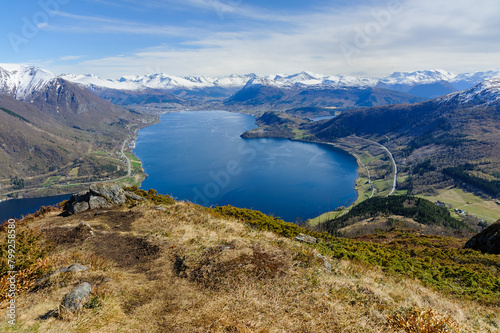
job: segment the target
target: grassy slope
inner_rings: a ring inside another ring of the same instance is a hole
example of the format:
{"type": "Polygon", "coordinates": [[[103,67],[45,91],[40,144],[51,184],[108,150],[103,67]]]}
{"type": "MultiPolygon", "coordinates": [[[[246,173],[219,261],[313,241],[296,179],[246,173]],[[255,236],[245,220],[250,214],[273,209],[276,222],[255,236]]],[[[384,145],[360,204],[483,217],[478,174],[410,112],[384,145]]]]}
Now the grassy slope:
{"type": "Polygon", "coordinates": [[[464,210],[490,223],[494,222],[500,218],[500,205],[495,203],[500,201],[485,200],[476,196],[471,193],[455,188],[448,188],[439,191],[439,194],[435,196],[421,196],[427,199],[433,201],[439,200],[447,204],[451,204],[455,208],[464,210]]]}
{"type": "MultiPolygon", "coordinates": [[[[500,291],[500,257],[459,249],[463,242],[452,238],[416,236],[398,232],[375,236],[367,242],[335,238],[326,235],[312,234],[324,238],[319,244],[309,245],[292,240],[298,232],[312,232],[254,211],[231,208],[209,209],[156,197],[153,191],[149,196],[157,201],[129,203],[97,214],[90,212],[66,218],[59,217],[56,210],[17,227],[20,255],[18,265],[27,264],[18,277],[26,277],[23,286],[27,287],[41,274],[78,262],[91,267],[87,272],[55,276],[35,292],[21,294],[18,299],[19,331],[48,332],[155,332],[396,332],[406,325],[435,325],[429,332],[439,332],[436,325],[443,324],[449,328],[459,328],[445,332],[496,332],[500,323],[498,311],[500,291]],[[78,315],[39,319],[58,307],[65,293],[81,281],[88,281],[94,285],[96,298],[78,315]],[[62,226],[74,226],[84,220],[94,228],[95,236],[84,241],[55,236],[63,232],[62,226]],[[326,271],[317,253],[323,254],[332,265],[332,274],[326,271]],[[20,237],[32,229],[34,237],[20,237]],[[156,205],[163,203],[166,210],[158,210],[156,205]]],[[[1,321],[0,329],[8,330],[6,321],[1,321]]]]}

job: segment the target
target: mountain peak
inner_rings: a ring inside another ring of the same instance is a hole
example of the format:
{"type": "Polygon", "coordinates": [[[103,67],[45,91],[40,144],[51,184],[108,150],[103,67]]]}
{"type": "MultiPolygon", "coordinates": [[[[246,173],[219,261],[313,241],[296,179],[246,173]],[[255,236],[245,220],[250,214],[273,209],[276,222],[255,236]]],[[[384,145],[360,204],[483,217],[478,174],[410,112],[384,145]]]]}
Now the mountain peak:
{"type": "Polygon", "coordinates": [[[18,64],[0,64],[0,92],[8,94],[13,96],[17,99],[27,99],[33,92],[42,88],[57,77],[56,75],[48,71],[39,68],[35,66],[18,64]]]}
{"type": "Polygon", "coordinates": [[[461,104],[489,105],[496,104],[500,103],[500,78],[494,78],[480,83],[473,87],[469,89],[459,92],[453,93],[438,99],[441,102],[448,102],[452,101],[461,104]]]}
{"type": "Polygon", "coordinates": [[[412,85],[433,83],[441,81],[452,81],[456,76],[455,74],[445,71],[441,69],[437,69],[433,70],[428,70],[409,72],[395,72],[381,80],[383,83],[390,84],[405,84],[412,85]]]}

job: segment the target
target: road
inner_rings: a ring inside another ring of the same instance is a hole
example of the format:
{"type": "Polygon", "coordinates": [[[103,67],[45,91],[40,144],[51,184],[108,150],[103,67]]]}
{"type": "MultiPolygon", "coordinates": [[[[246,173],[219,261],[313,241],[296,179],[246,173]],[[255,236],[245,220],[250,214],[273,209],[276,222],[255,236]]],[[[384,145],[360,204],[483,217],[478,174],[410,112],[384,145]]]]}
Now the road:
{"type": "Polygon", "coordinates": [[[121,152],[122,156],[126,159],[127,163],[127,175],[123,177],[117,179],[117,180],[126,178],[131,176],[131,162],[127,155],[126,156],[125,151],[124,153],[126,143],[130,140],[130,139],[131,138],[127,139],[123,142],[121,152]]]}
{"type": "MultiPolygon", "coordinates": [[[[92,184],[108,182],[121,180],[130,177],[132,172],[131,167],[131,162],[127,155],[125,153],[125,149],[127,142],[131,139],[129,138],[123,142],[122,147],[120,152],[127,162],[127,175],[114,179],[101,181],[85,182],[60,185],[58,184],[52,186],[55,187],[65,187],[70,185],[74,186],[83,185],[90,185],[92,184]]],[[[29,190],[29,191],[33,191],[41,189],[45,189],[45,187],[40,187],[36,188],[26,188],[19,190],[13,191],[6,193],[0,194],[1,195],[8,195],[29,190]]]]}
{"type": "Polygon", "coordinates": [[[372,183],[371,178],[370,170],[368,168],[361,160],[358,155],[357,155],[353,153],[358,162],[359,163],[366,169],[367,173],[368,181],[372,188],[372,190],[371,194],[369,198],[372,198],[374,194],[376,189],[375,188],[372,183]]]}
{"type": "Polygon", "coordinates": [[[381,144],[375,141],[368,139],[361,138],[357,137],[357,138],[365,140],[377,145],[384,149],[388,154],[392,162],[394,175],[393,181],[393,185],[391,191],[387,196],[389,196],[393,194],[396,190],[397,182],[397,171],[398,173],[397,165],[393,156],[393,155],[388,148],[381,144]]]}

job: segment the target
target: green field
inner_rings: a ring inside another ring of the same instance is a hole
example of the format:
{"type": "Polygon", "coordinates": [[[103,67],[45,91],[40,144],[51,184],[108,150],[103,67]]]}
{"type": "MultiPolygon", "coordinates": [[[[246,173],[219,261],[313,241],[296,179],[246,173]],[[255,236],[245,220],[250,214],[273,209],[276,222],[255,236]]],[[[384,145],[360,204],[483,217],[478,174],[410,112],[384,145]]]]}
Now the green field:
{"type": "Polygon", "coordinates": [[[44,187],[50,187],[59,181],[62,177],[63,176],[51,176],[53,177],[49,177],[42,185],[44,187]]]}
{"type": "Polygon", "coordinates": [[[146,177],[146,176],[142,167],[142,163],[136,156],[131,153],[125,153],[126,155],[130,160],[131,164],[131,168],[134,175],[130,177],[125,178],[118,181],[118,184],[123,187],[137,186],[139,187],[146,177]]]}
{"type": "Polygon", "coordinates": [[[307,133],[306,131],[297,129],[293,129],[293,132],[295,135],[294,139],[299,140],[305,137],[306,135],[307,137],[307,133]]]}
{"type": "Polygon", "coordinates": [[[77,177],[78,175],[79,170],[80,168],[78,167],[73,168],[71,171],[70,171],[68,175],[71,177],[77,177]]]}
{"type": "Polygon", "coordinates": [[[137,173],[143,172],[142,163],[137,157],[130,153],[126,153],[127,157],[130,159],[131,163],[131,167],[134,172],[137,173]]]}
{"type": "Polygon", "coordinates": [[[420,196],[434,202],[439,200],[447,204],[451,204],[453,209],[455,208],[463,210],[479,218],[491,223],[500,219],[500,205],[492,201],[488,201],[457,188],[446,188],[448,189],[441,190],[437,196],[420,196]]]}
{"type": "Polygon", "coordinates": [[[100,150],[99,151],[95,151],[94,154],[97,155],[102,156],[106,156],[110,155],[110,154],[100,150]]]}

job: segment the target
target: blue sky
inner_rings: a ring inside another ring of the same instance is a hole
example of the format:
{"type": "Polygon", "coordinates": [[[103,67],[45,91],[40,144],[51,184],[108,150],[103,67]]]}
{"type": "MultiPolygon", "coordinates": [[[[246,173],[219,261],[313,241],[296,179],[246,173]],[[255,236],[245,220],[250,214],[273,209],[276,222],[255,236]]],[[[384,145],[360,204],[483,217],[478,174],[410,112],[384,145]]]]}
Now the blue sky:
{"type": "Polygon", "coordinates": [[[454,72],[465,72],[500,69],[500,0],[363,0],[339,1],[311,0],[43,0],[24,0],[20,1],[1,1],[0,8],[2,19],[0,26],[0,62],[33,64],[57,73],[91,73],[104,77],[115,78],[124,75],[138,75],[159,72],[175,75],[201,75],[216,76],[253,73],[259,74],[294,73],[306,70],[326,74],[351,74],[381,76],[396,71],[408,71],[439,68],[454,72]]]}

